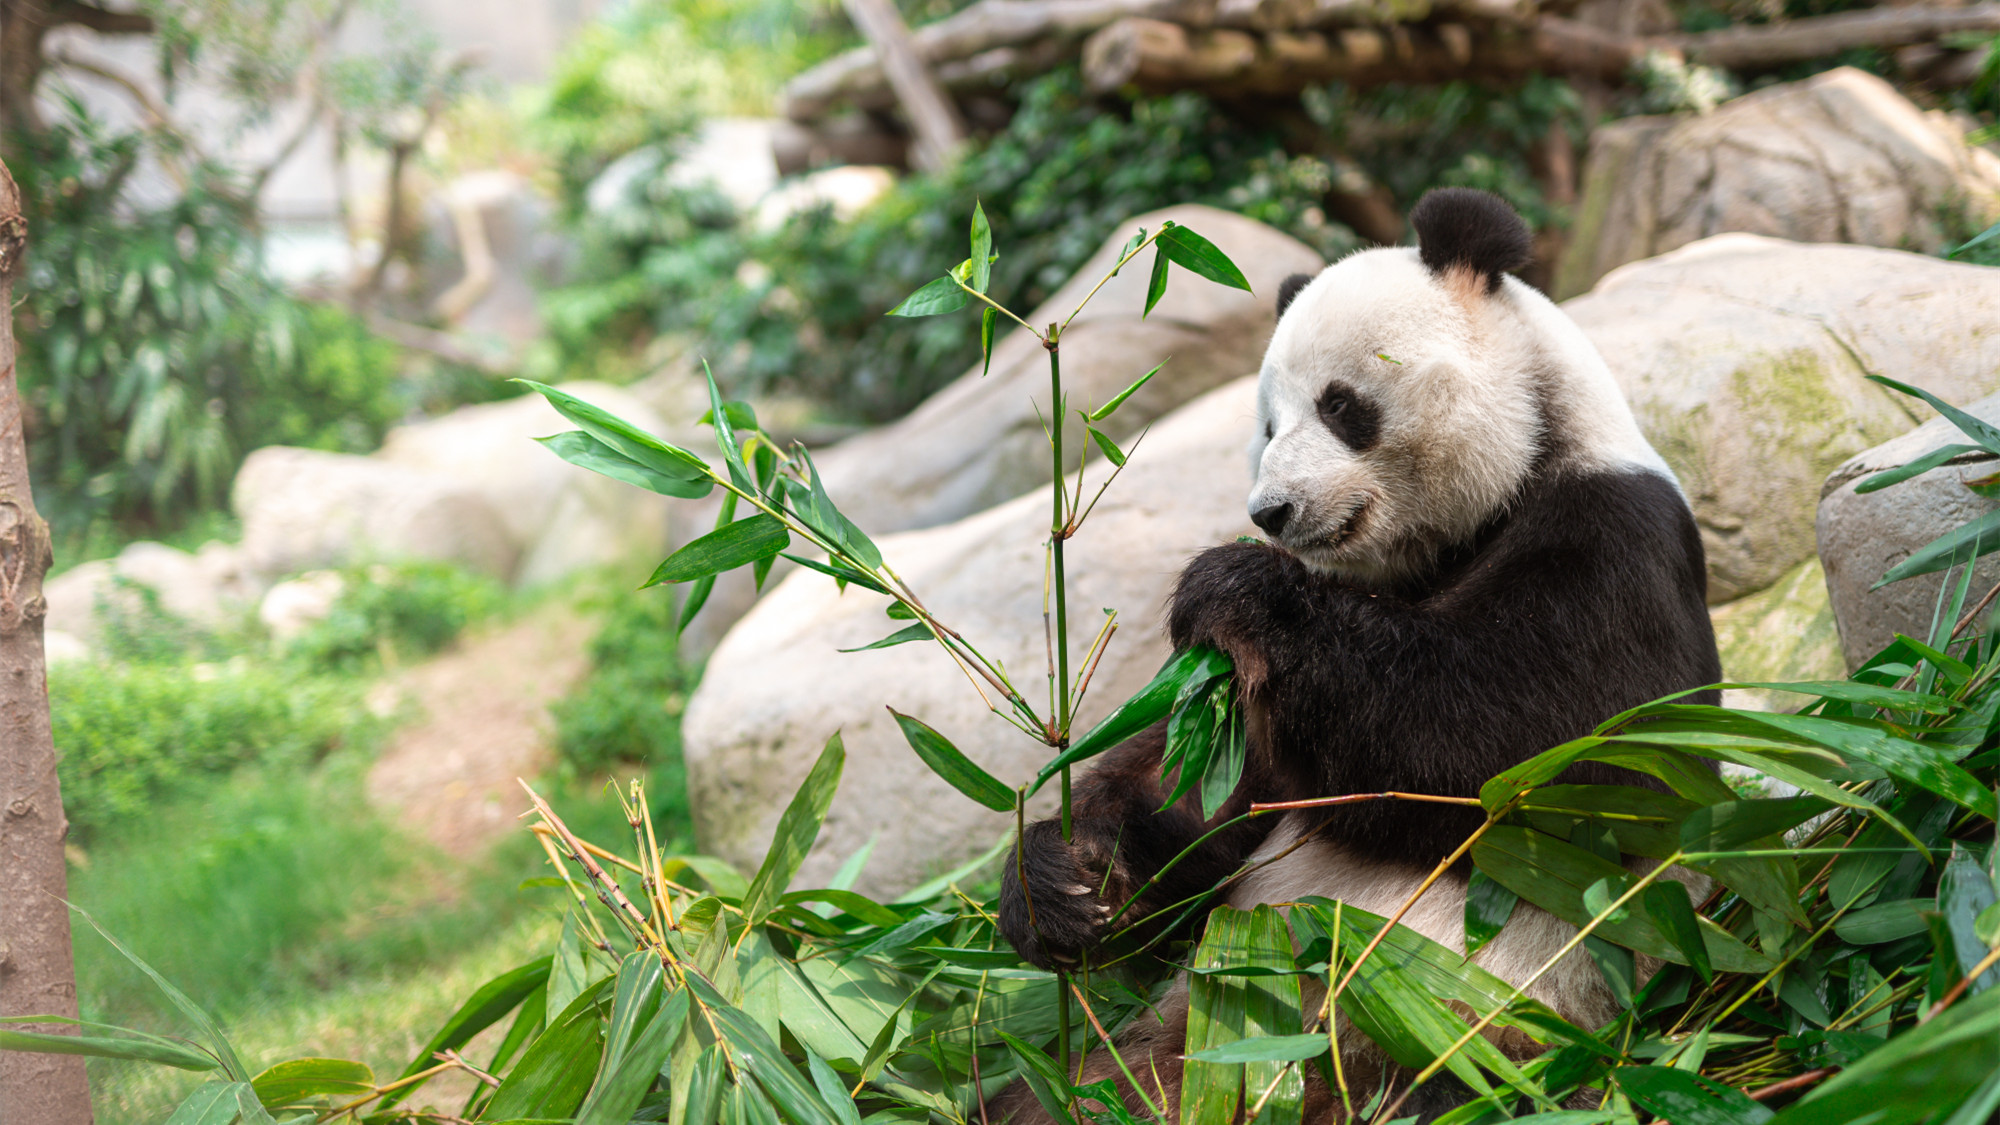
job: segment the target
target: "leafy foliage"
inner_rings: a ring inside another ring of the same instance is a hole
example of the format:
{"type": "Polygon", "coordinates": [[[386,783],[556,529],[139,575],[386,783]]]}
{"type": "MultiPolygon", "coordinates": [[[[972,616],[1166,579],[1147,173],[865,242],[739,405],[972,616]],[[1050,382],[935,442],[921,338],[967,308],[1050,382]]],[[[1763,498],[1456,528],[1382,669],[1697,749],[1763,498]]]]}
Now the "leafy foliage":
{"type": "Polygon", "coordinates": [[[66,664],[50,673],[50,699],[59,776],[73,836],[86,843],[113,824],[147,816],[161,797],[186,790],[192,781],[254,761],[309,763],[337,747],[367,738],[371,724],[347,683],[298,676],[285,669],[240,659],[196,667],[178,663],[66,664]]]}
{"type": "Polygon", "coordinates": [[[680,717],[694,678],[679,657],[673,605],[663,592],[626,591],[607,599],[602,625],[590,645],[591,672],[575,691],[553,707],[557,749],[566,765],[584,775],[593,775],[620,763],[650,763],[673,774],[655,781],[655,798],[681,792],[680,717]]]}
{"type": "Polygon", "coordinates": [[[15,161],[32,232],[18,326],[33,475],[47,502],[38,504],[59,525],[108,517],[163,522],[220,501],[242,455],[252,446],[277,443],[346,451],[371,450],[401,409],[394,390],[394,351],[339,310],[305,304],[285,294],[262,270],[253,228],[232,183],[218,168],[196,165],[186,192],[158,206],[124,200],[126,180],[145,152],[141,135],[108,132],[71,101],[67,118],[31,139],[25,159],[15,161]]]}
{"type": "Polygon", "coordinates": [[[1388,84],[1360,91],[1339,82],[1307,91],[1303,103],[1334,149],[1348,153],[1397,199],[1411,204],[1433,186],[1466,186],[1493,192],[1506,200],[1536,229],[1566,225],[1568,215],[1545,195],[1535,174],[1552,130],[1562,129],[1579,145],[1588,129],[1576,91],[1566,80],[1535,74],[1515,89],[1461,81],[1422,86],[1388,84]]]}
{"type": "Polygon", "coordinates": [[[585,246],[578,281],[547,296],[548,317],[566,356],[630,353],[656,335],[688,335],[718,364],[718,375],[732,388],[781,387],[816,395],[853,415],[893,417],[960,372],[981,353],[977,321],[880,319],[961,247],[976,199],[1010,201],[993,216],[1009,250],[992,268],[991,295],[1024,311],[1054,292],[1123,220],[1175,202],[1212,202],[1288,231],[1330,256],[1354,246],[1351,234],[1319,211],[1329,175],[1320,160],[1289,157],[1268,128],[1239,121],[1193,92],[1110,107],[1086,95],[1074,71],[1061,71],[1031,83],[1007,129],[976,147],[943,176],[913,176],[848,223],[821,209],[801,214],[764,233],[710,189],[676,184],[659,174],[666,158],[626,182],[622,196],[585,214],[577,230],[585,246]]]}
{"type": "Polygon", "coordinates": [[[504,601],[504,589],[492,579],[447,563],[412,561],[353,568],[343,573],[344,586],[329,615],[291,644],[288,651],[312,667],[325,670],[355,669],[378,657],[419,658],[443,648],[468,625],[498,610],[504,601]]]}

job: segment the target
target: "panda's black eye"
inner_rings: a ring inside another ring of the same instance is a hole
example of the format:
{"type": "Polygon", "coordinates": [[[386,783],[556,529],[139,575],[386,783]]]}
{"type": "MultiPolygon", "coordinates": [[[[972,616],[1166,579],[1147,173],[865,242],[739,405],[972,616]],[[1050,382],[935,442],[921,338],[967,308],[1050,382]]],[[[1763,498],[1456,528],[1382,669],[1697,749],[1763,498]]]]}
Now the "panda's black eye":
{"type": "Polygon", "coordinates": [[[1334,383],[1324,389],[1317,403],[1318,414],[1322,422],[1333,435],[1356,451],[1366,450],[1376,442],[1379,430],[1379,411],[1371,402],[1344,384],[1334,383]]]}

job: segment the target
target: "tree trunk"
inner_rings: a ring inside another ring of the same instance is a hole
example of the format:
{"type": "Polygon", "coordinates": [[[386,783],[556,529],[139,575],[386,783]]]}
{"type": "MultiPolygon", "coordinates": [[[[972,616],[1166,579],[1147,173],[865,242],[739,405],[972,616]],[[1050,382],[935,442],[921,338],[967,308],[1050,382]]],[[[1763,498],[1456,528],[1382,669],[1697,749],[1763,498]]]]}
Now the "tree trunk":
{"type": "Polygon", "coordinates": [[[141,13],[110,10],[76,0],[0,0],[0,138],[16,133],[38,131],[44,126],[33,96],[40,77],[47,65],[43,45],[48,33],[61,25],[77,24],[105,34],[149,33],[155,28],[150,17],[141,13]]]}
{"type": "MultiPolygon", "coordinates": [[[[36,512],[31,493],[10,315],[0,315],[0,1015],[52,1015],[75,1018],[78,1013],[68,912],[64,844],[68,825],[61,802],[51,730],[43,642],[43,579],[52,559],[47,525],[36,512]]],[[[83,1058],[69,1055],[0,1052],[0,1125],[91,1125],[92,1111],[83,1058]]],[[[19,191],[4,165],[0,165],[0,309],[12,309],[12,284],[21,271],[27,231],[19,191]]],[[[50,1032],[73,1030],[59,1025],[22,1028],[50,1032]]]]}
{"type": "Polygon", "coordinates": [[[852,20],[871,44],[887,78],[911,125],[914,141],[910,152],[912,164],[921,171],[934,172],[942,170],[965,140],[965,127],[955,106],[915,48],[908,28],[890,0],[843,0],[852,20]]]}

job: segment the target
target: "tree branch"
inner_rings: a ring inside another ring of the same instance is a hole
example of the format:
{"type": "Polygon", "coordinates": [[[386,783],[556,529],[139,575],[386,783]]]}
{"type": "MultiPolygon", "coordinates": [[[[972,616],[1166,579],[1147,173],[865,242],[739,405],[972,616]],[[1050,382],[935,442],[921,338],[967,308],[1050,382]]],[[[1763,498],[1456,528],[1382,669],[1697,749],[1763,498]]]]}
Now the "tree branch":
{"type": "Polygon", "coordinates": [[[152,34],[156,29],[153,19],[144,13],[116,11],[99,7],[76,0],[64,0],[53,7],[51,26],[70,24],[82,26],[103,34],[152,34]]]}

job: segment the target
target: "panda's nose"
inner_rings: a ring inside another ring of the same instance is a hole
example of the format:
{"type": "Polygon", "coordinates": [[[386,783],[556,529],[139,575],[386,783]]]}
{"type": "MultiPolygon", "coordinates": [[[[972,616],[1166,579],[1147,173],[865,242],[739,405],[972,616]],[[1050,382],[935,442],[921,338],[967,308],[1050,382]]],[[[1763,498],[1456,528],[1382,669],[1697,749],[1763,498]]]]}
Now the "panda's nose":
{"type": "Polygon", "coordinates": [[[1293,511],[1293,505],[1287,502],[1262,507],[1251,514],[1252,521],[1269,535],[1275,537],[1281,534],[1293,511]]]}

